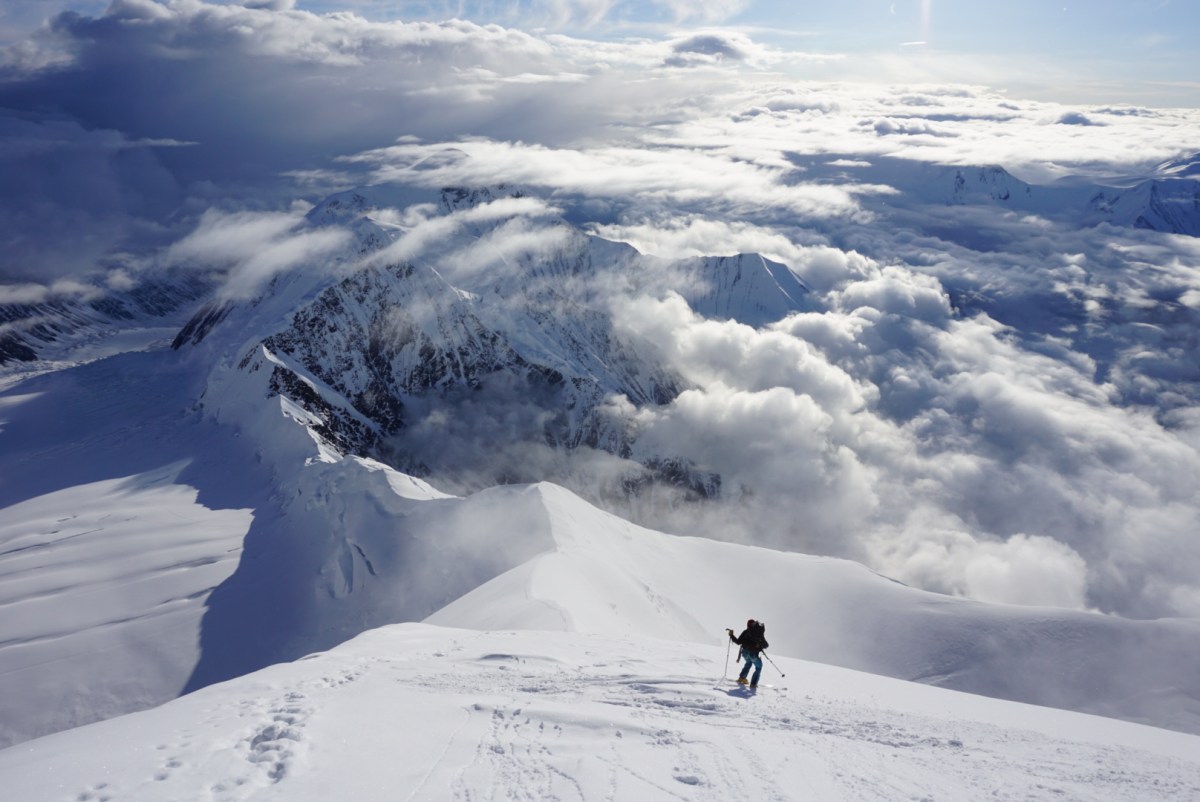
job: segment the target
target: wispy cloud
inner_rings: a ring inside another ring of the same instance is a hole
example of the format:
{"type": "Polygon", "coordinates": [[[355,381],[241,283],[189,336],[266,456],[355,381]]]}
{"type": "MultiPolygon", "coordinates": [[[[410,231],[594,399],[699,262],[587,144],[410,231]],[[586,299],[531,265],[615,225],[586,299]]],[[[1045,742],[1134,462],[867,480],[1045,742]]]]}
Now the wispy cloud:
{"type": "Polygon", "coordinates": [[[852,188],[790,183],[784,180],[791,169],[781,165],[763,165],[697,149],[666,147],[653,148],[613,145],[590,148],[555,148],[519,143],[477,139],[445,145],[400,144],[341,159],[345,162],[370,164],[373,180],[426,186],[523,184],[585,196],[618,200],[634,196],[647,203],[710,204],[732,210],[760,210],[768,208],[815,217],[855,214],[858,210],[852,188]]]}
{"type": "MultiPolygon", "coordinates": [[[[397,16],[441,19],[455,17],[524,28],[579,32],[601,28],[611,29],[632,26],[643,28],[659,25],[690,23],[708,24],[723,22],[735,16],[750,4],[745,0],[653,0],[637,2],[633,0],[519,0],[515,2],[498,2],[494,0],[449,0],[445,2],[415,3],[395,3],[390,10],[397,16]]],[[[365,16],[379,16],[378,7],[388,5],[362,0],[323,0],[306,4],[324,9],[351,9],[365,16]]]]}
{"type": "Polygon", "coordinates": [[[209,210],[200,220],[197,228],[167,249],[164,257],[167,262],[225,274],[221,293],[227,298],[249,298],[259,291],[264,283],[277,274],[305,265],[320,270],[326,270],[329,258],[344,250],[351,239],[350,233],[342,229],[323,228],[311,229],[303,225],[304,219],[301,214],[241,212],[232,214],[209,210]]]}

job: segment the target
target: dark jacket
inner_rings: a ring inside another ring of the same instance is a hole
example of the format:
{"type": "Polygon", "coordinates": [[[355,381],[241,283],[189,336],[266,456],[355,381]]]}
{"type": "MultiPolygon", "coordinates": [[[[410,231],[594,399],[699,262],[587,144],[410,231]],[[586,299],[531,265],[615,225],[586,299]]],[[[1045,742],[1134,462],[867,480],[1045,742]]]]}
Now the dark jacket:
{"type": "Polygon", "coordinates": [[[758,653],[768,648],[768,643],[765,637],[765,626],[761,623],[756,623],[755,625],[744,630],[740,635],[735,637],[731,636],[732,641],[741,646],[744,652],[758,653]]]}

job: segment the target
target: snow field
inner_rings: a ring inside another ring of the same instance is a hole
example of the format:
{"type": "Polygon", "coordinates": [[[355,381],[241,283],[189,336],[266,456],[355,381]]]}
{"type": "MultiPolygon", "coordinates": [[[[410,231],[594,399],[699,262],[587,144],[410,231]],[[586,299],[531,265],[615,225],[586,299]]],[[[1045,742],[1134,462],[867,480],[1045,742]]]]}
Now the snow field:
{"type": "Polygon", "coordinates": [[[787,658],[775,658],[788,677],[754,696],[720,678],[726,652],[721,647],[551,632],[472,632],[409,623],[371,631],[336,649],[207,688],[157,708],[38,739],[0,752],[0,768],[9,798],[24,800],[162,800],[472,800],[746,800],[1195,799],[1200,792],[1200,738],[1117,721],[992,700],[787,658]]]}
{"type": "Polygon", "coordinates": [[[233,482],[245,473],[225,463],[239,453],[226,443],[217,444],[201,423],[178,430],[180,406],[169,403],[186,386],[176,371],[146,372],[142,382],[130,375],[145,356],[111,360],[33,381],[38,391],[5,398],[0,436],[4,465],[0,483],[0,746],[158,703],[178,695],[200,655],[199,637],[207,594],[235,572],[254,511],[247,506],[201,503],[195,477],[205,475],[210,498],[217,482],[233,482]],[[181,447],[179,434],[196,434],[196,440],[181,447]]]}
{"type": "Polygon", "coordinates": [[[0,614],[6,621],[0,649],[4,693],[0,695],[0,742],[4,744],[153,704],[176,695],[199,655],[199,635],[206,594],[235,571],[249,514],[243,512],[209,510],[194,503],[195,492],[175,485],[135,488],[137,476],[60,491],[9,509],[0,526],[0,614]]]}

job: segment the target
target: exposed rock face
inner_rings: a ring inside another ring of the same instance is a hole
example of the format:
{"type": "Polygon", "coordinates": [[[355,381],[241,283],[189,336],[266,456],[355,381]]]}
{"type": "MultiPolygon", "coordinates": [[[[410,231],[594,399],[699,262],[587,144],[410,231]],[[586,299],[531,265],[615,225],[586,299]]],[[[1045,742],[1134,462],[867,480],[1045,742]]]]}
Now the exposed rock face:
{"type": "Polygon", "coordinates": [[[1192,236],[1200,236],[1200,180],[1186,179],[1166,179],[1148,181],[1129,189],[1097,192],[1088,203],[1091,216],[1109,220],[1117,225],[1192,236]]]}
{"type": "Polygon", "coordinates": [[[103,336],[109,331],[141,323],[148,326],[171,326],[173,316],[200,300],[214,288],[210,278],[192,271],[180,270],[143,280],[133,287],[124,291],[101,286],[78,291],[74,297],[52,297],[35,303],[0,303],[0,366],[12,362],[33,362],[40,359],[50,359],[74,345],[103,336]]]}
{"type": "MultiPolygon", "coordinates": [[[[676,488],[684,498],[707,499],[720,493],[720,478],[670,454],[636,455],[637,425],[629,411],[669,403],[686,387],[684,380],[650,355],[654,350],[619,333],[611,315],[624,290],[644,282],[650,260],[628,246],[589,236],[560,220],[545,221],[539,230],[550,244],[452,281],[436,258],[394,259],[387,248],[406,232],[372,216],[378,207],[394,201],[386,190],[369,188],[332,196],[309,213],[311,226],[343,226],[353,233],[353,243],[340,268],[322,266],[312,274],[280,278],[252,301],[208,304],[184,328],[174,342],[177,348],[226,339],[239,356],[238,370],[260,369],[263,349],[272,359],[267,394],[285,397],[310,415],[310,429],[340,452],[379,459],[413,474],[429,476],[466,462],[461,451],[468,446],[482,450],[473,461],[486,464],[491,452],[535,447],[554,454],[603,453],[623,466],[604,492],[637,495],[660,483],[676,488]]],[[[666,264],[674,290],[686,298],[698,314],[760,325],[803,307],[808,289],[788,268],[751,254],[688,259],[666,264]]],[[[463,215],[495,201],[525,197],[519,189],[444,190],[437,205],[443,216],[463,215]]],[[[471,222],[441,246],[444,253],[486,240],[505,220],[471,222]]],[[[518,457],[509,456],[487,481],[528,481],[518,457]]],[[[654,260],[655,275],[663,274],[663,260],[654,260]]]]}

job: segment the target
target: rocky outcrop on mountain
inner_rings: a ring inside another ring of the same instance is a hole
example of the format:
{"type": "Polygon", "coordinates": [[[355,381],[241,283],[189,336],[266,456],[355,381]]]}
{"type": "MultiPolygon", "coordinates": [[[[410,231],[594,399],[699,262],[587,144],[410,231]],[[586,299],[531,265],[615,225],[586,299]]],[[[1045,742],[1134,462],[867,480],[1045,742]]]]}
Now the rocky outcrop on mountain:
{"type": "Polygon", "coordinates": [[[1017,197],[1030,197],[1034,189],[1029,185],[1020,181],[1000,167],[955,168],[954,174],[953,188],[950,198],[953,203],[964,203],[973,197],[984,196],[996,201],[1010,201],[1017,197]]]}
{"type": "Polygon", "coordinates": [[[192,316],[172,341],[172,348],[176,350],[187,344],[197,344],[207,335],[209,331],[228,315],[231,310],[230,302],[214,301],[209,301],[196,314],[192,316]]]}
{"type": "Polygon", "coordinates": [[[1200,235],[1200,180],[1170,178],[1147,181],[1128,189],[1099,191],[1089,200],[1088,211],[1090,219],[1107,221],[1117,225],[1196,237],[1200,235]]]}
{"type": "MultiPolygon", "coordinates": [[[[515,187],[443,190],[435,206],[447,219],[457,215],[468,221],[420,258],[393,258],[387,247],[407,233],[385,209],[415,200],[411,191],[376,187],[340,193],[318,204],[307,216],[312,226],[343,226],[353,233],[351,250],[336,267],[277,278],[257,299],[206,305],[178,334],[176,348],[226,340],[214,347],[238,349],[237,371],[269,369],[268,395],[284,397],[307,413],[310,430],[343,453],[378,459],[415,475],[436,475],[461,447],[512,449],[526,443],[558,453],[603,452],[627,466],[615,487],[635,495],[660,482],[680,489],[686,498],[708,498],[720,493],[720,478],[668,454],[639,455],[633,463],[636,424],[626,410],[667,404],[686,387],[683,379],[648,355],[653,351],[616,330],[612,312],[628,290],[656,292],[652,276],[669,276],[668,287],[686,298],[698,314],[760,326],[804,307],[808,289],[787,267],[750,254],[669,262],[644,257],[631,247],[589,236],[559,219],[540,220],[537,237],[548,244],[498,259],[486,269],[456,273],[455,251],[488,242],[510,218],[472,213],[493,203],[526,197],[515,187]]],[[[526,479],[508,463],[490,482],[526,479]]]]}

